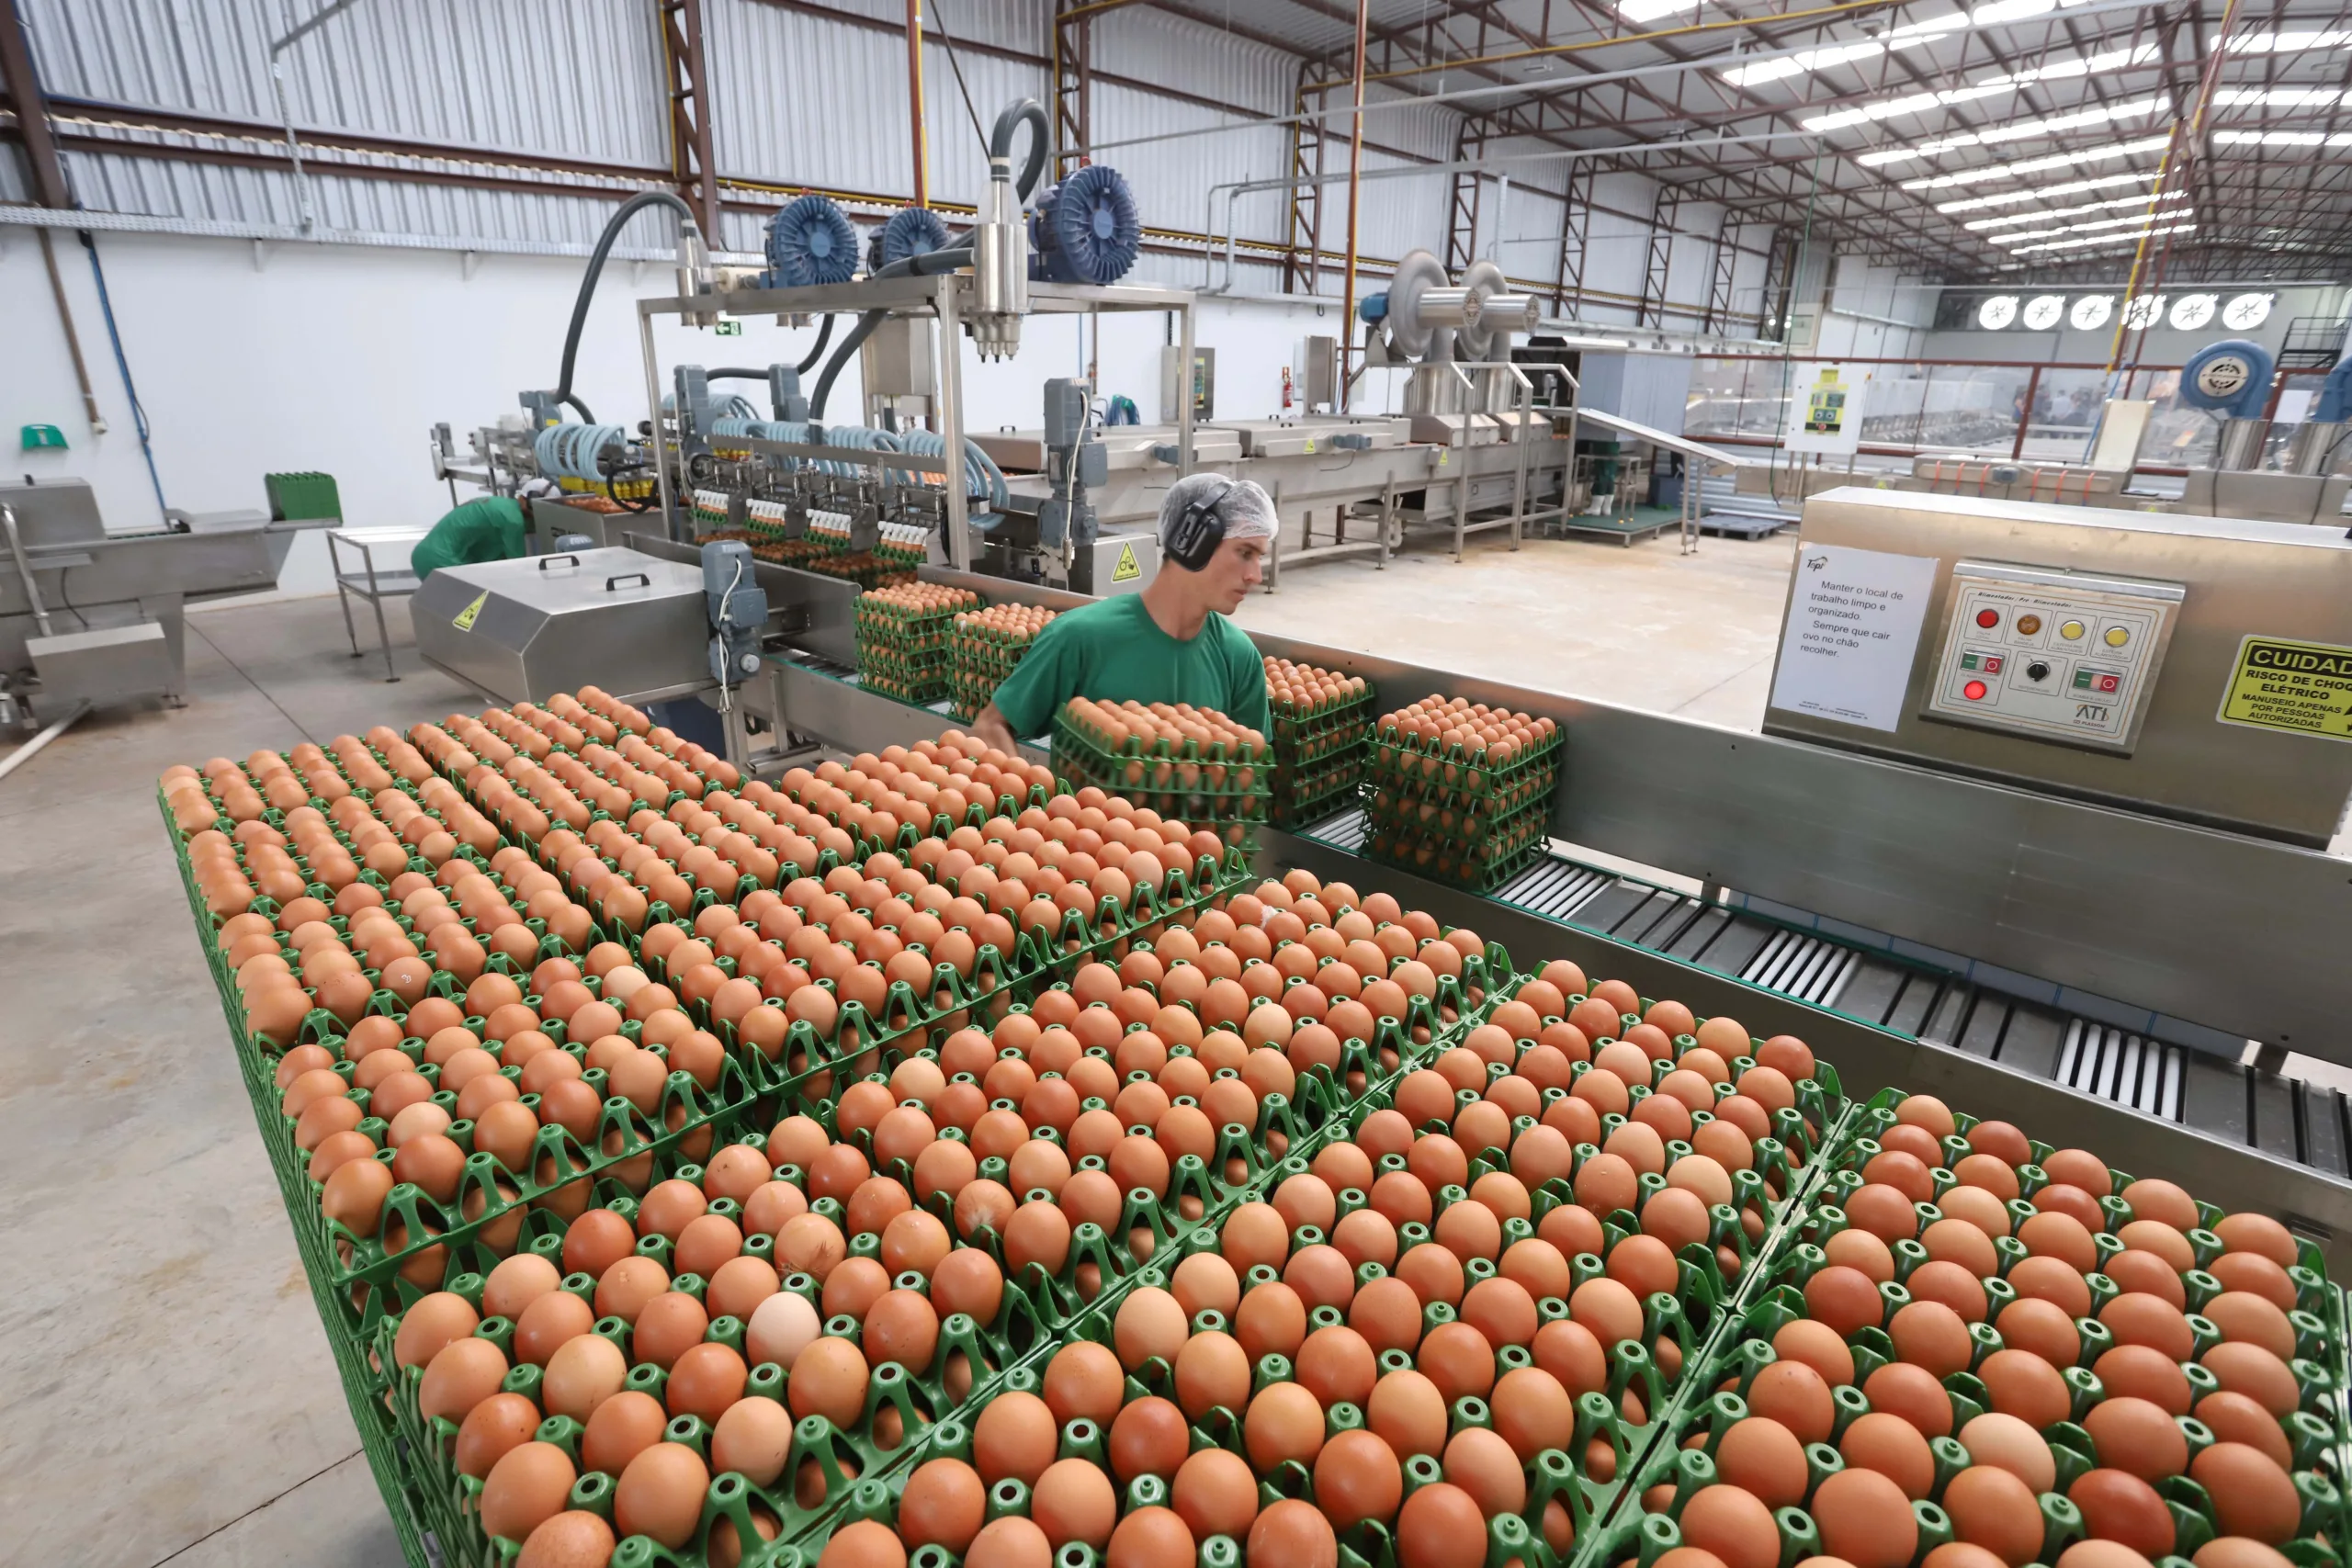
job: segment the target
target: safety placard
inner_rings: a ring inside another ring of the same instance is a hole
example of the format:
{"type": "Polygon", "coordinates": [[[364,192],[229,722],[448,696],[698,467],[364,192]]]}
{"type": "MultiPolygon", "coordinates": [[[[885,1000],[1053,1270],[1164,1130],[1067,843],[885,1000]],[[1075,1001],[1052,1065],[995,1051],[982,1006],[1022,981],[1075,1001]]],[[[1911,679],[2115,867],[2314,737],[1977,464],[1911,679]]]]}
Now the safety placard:
{"type": "Polygon", "coordinates": [[[2217,716],[2221,722],[2343,741],[2352,741],[2352,647],[2313,643],[2248,634],[2242,641],[2217,716]]]}
{"type": "Polygon", "coordinates": [[[1123,547],[1114,566],[1112,577],[1114,583],[1133,581],[1141,575],[1140,567],[1132,544],[1125,544],[1123,547]]]}
{"type": "Polygon", "coordinates": [[[489,593],[485,591],[480,593],[453,618],[452,624],[455,628],[461,631],[470,631],[484,605],[489,593]]]}

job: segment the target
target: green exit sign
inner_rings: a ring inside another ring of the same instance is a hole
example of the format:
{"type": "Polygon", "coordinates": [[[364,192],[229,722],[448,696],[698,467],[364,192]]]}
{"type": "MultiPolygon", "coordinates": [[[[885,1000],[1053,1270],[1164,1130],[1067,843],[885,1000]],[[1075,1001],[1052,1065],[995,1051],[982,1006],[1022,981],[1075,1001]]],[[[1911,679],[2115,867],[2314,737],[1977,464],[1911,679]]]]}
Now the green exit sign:
{"type": "Polygon", "coordinates": [[[68,443],[60,427],[51,424],[27,424],[21,427],[21,449],[28,451],[51,449],[62,450],[67,448],[68,443]]]}
{"type": "Polygon", "coordinates": [[[717,335],[727,336],[741,335],[742,324],[739,320],[729,319],[718,321],[715,326],[714,330],[717,335]]]}

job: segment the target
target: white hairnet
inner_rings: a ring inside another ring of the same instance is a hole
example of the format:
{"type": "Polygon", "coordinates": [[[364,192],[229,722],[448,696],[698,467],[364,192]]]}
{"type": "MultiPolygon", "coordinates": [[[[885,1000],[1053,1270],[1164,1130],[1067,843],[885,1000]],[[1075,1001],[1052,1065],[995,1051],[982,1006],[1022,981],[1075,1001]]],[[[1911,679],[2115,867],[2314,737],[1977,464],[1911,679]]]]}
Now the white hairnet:
{"type": "Polygon", "coordinates": [[[1272,499],[1263,488],[1252,480],[1236,480],[1220,474],[1197,473],[1180,479],[1168,492],[1160,506],[1159,530],[1163,545],[1184,512],[1201,499],[1212,500],[1224,523],[1226,539],[1273,538],[1277,533],[1276,514],[1272,499]]]}

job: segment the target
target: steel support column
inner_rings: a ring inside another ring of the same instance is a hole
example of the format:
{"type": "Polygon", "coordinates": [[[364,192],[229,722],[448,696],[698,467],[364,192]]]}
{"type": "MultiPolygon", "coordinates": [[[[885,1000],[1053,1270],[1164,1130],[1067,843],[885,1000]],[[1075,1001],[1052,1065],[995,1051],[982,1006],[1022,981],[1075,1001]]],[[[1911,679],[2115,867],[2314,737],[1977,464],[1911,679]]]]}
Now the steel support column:
{"type": "MultiPolygon", "coordinates": [[[[1448,276],[1458,278],[1476,258],[1476,238],[1484,175],[1475,166],[1457,169],[1452,177],[1448,235],[1443,260],[1448,276]]],[[[1482,156],[1487,134],[1485,120],[1465,117],[1456,142],[1455,161],[1470,164],[1482,156]]]]}
{"type": "Polygon", "coordinates": [[[1702,323],[1702,332],[1722,331],[1729,322],[1738,253],[1736,244],[1738,220],[1733,212],[1726,210],[1713,247],[1713,270],[1706,312],[1702,323]]]}
{"type": "Polygon", "coordinates": [[[1080,151],[1091,143],[1091,33],[1093,6],[1082,5],[1080,0],[1055,0],[1050,45],[1052,80],[1055,172],[1057,179],[1091,161],[1080,151]]]}
{"type": "Polygon", "coordinates": [[[1555,314],[1566,314],[1581,300],[1589,241],[1593,178],[1593,163],[1586,159],[1570,164],[1564,194],[1559,254],[1553,298],[1555,314]]]}
{"type": "Polygon", "coordinates": [[[0,0],[0,85],[5,85],[31,176],[28,183],[39,204],[62,209],[74,206],[31,53],[29,40],[17,0],[0,0]]]}
{"type": "Polygon", "coordinates": [[[923,85],[922,0],[906,0],[906,41],[909,78],[913,206],[925,208],[928,204],[927,141],[925,120],[925,96],[923,85]]]}
{"type": "Polygon", "coordinates": [[[678,193],[695,213],[709,245],[720,247],[718,182],[712,150],[701,0],[656,0],[667,70],[673,178],[678,193]]]}
{"type": "Polygon", "coordinates": [[[1321,177],[1325,169],[1325,152],[1329,141],[1320,111],[1329,107],[1329,90],[1317,90],[1311,113],[1306,84],[1311,63],[1300,62],[1300,88],[1295,96],[1291,146],[1292,177],[1295,181],[1289,197],[1289,239],[1283,260],[1283,291],[1314,294],[1319,285],[1320,257],[1321,177]]]}
{"type": "Polygon", "coordinates": [[[1661,184],[1657,188],[1652,215],[1642,292],[1636,309],[1636,325],[1663,325],[1666,320],[1672,243],[1680,198],[1676,187],[1661,184]]]}
{"type": "Polygon", "coordinates": [[[1757,335],[1776,340],[1786,339],[1799,238],[1796,233],[1783,227],[1775,227],[1769,243],[1766,269],[1757,320],[1757,335]]]}
{"type": "Polygon", "coordinates": [[[1362,164],[1369,0],[1357,0],[1353,57],[1352,102],[1355,113],[1351,117],[1350,171],[1340,375],[1340,412],[1347,410],[1352,384],[1350,351],[1353,345],[1359,248],[1362,164]]]}

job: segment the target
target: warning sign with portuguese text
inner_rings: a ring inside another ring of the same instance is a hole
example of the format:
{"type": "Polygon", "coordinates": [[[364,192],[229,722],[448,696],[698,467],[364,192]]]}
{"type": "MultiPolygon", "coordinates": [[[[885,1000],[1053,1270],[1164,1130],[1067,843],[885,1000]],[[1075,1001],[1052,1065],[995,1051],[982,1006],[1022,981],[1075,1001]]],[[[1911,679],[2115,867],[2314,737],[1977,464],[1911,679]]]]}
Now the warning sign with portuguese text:
{"type": "Polygon", "coordinates": [[[2352,648],[2249,635],[2244,638],[2217,716],[2221,722],[2352,742],[2352,648]]]}
{"type": "Polygon", "coordinates": [[[486,589],[466,605],[452,621],[453,626],[458,630],[469,632],[486,603],[488,594],[486,589]]]}

